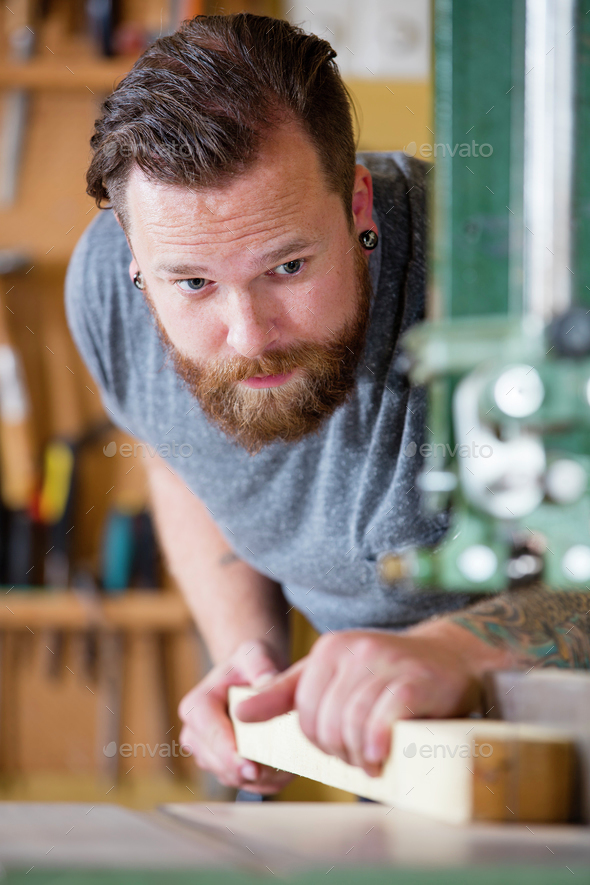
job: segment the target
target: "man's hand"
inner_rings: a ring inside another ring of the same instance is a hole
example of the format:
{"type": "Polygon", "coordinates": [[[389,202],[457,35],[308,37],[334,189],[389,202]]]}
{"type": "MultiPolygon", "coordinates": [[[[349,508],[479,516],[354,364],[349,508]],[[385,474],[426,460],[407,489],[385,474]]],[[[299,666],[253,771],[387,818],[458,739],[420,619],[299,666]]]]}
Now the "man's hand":
{"type": "Polygon", "coordinates": [[[250,685],[259,686],[280,672],[271,647],[261,642],[247,642],[240,646],[230,660],[213,668],[202,681],[183,698],[179,706],[179,716],[185,724],[180,735],[180,745],[191,747],[197,766],[213,773],[223,785],[266,794],[278,792],[292,779],[292,775],[243,759],[238,755],[232,724],[228,716],[228,689],[230,685],[250,685]]]}
{"type": "MultiPolygon", "coordinates": [[[[293,709],[298,711],[301,728],[307,737],[321,749],[365,770],[369,775],[377,775],[390,750],[391,728],[394,720],[415,717],[447,717],[465,714],[479,707],[479,676],[491,663],[489,646],[485,646],[485,665],[478,657],[478,646],[485,645],[454,624],[440,622],[400,634],[383,631],[348,631],[324,635],[315,644],[310,654],[266,685],[259,694],[241,703],[235,712],[241,720],[251,722],[265,720],[293,709]]],[[[497,651],[497,666],[505,666],[505,657],[497,651]]]]}

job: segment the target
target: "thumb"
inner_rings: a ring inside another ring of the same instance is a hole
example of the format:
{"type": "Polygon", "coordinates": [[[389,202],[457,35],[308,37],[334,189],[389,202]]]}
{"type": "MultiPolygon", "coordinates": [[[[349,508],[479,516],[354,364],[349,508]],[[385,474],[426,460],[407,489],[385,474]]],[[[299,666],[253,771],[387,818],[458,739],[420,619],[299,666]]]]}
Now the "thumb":
{"type": "Polygon", "coordinates": [[[268,648],[262,643],[256,642],[244,650],[240,664],[240,669],[243,676],[250,685],[257,686],[262,685],[271,679],[279,673],[279,667],[269,652],[268,648]]]}
{"type": "Polygon", "coordinates": [[[245,722],[256,722],[263,721],[288,712],[295,707],[295,694],[298,682],[306,660],[305,657],[292,666],[281,674],[259,692],[238,705],[235,712],[238,719],[245,722]]]}

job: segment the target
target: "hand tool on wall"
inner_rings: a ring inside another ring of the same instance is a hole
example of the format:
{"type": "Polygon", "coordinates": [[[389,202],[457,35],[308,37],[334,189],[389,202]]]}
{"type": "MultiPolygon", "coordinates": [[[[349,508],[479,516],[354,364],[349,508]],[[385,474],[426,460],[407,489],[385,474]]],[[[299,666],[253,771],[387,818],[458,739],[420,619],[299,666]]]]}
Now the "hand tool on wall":
{"type": "Polygon", "coordinates": [[[119,17],[119,3],[115,0],[86,0],[86,13],[92,35],[99,50],[104,57],[114,56],[113,35],[114,29],[119,17]]]}
{"type": "Polygon", "coordinates": [[[101,581],[103,589],[110,594],[120,594],[132,586],[143,589],[154,589],[159,586],[158,570],[157,544],[150,514],[144,510],[133,513],[116,506],[109,512],[104,529],[101,557],[101,581]]]}
{"type": "MultiPolygon", "coordinates": [[[[17,88],[8,91],[5,96],[0,149],[0,206],[8,207],[15,202],[18,184],[19,168],[21,163],[29,103],[28,90],[17,88]]],[[[25,63],[32,55],[34,50],[37,7],[36,0],[18,0],[11,5],[10,12],[6,14],[7,30],[12,59],[20,63],[25,63]]]]}
{"type": "MultiPolygon", "coordinates": [[[[75,447],[65,440],[52,440],[46,445],[43,457],[43,469],[42,482],[37,504],[37,518],[46,527],[45,548],[42,562],[43,566],[43,577],[37,582],[52,590],[61,590],[67,587],[70,581],[73,514],[73,503],[75,483],[75,447]]],[[[47,649],[48,675],[57,676],[60,672],[65,638],[62,632],[52,631],[45,636],[45,644],[47,649]]]]}
{"type": "Polygon", "coordinates": [[[70,575],[70,554],[73,536],[71,530],[73,523],[73,504],[75,484],[75,447],[70,441],[56,439],[49,442],[45,449],[43,460],[43,478],[38,505],[38,517],[47,527],[47,549],[44,556],[44,570],[43,583],[47,586],[58,588],[68,587],[70,575]]]}
{"type": "MultiPolygon", "coordinates": [[[[18,353],[11,341],[6,316],[6,305],[0,296],[0,494],[5,511],[5,531],[2,536],[4,571],[3,580],[20,586],[31,583],[31,570],[33,566],[33,527],[31,512],[37,479],[37,469],[34,438],[30,420],[30,406],[22,364],[18,353]]],[[[3,265],[13,274],[27,266],[26,256],[13,253],[0,253],[0,272],[3,265]]],[[[8,279],[0,274],[0,280],[8,279]]]]}
{"type": "Polygon", "coordinates": [[[104,528],[101,555],[101,583],[105,592],[109,594],[119,594],[124,592],[130,587],[132,574],[134,548],[133,525],[133,515],[115,508],[108,513],[104,528]]]}
{"type": "Polygon", "coordinates": [[[133,582],[136,587],[143,589],[157,589],[160,585],[159,576],[158,547],[151,515],[148,510],[143,510],[136,514],[133,526],[134,540],[133,582]]]}

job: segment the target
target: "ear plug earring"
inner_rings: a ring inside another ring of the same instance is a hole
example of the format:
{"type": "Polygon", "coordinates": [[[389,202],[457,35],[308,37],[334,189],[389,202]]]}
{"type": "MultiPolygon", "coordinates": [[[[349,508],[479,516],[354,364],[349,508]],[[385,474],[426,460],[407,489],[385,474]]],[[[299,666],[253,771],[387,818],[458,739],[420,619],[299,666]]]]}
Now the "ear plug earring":
{"type": "Polygon", "coordinates": [[[368,250],[372,250],[376,248],[378,244],[378,234],[373,230],[369,229],[362,232],[359,236],[359,240],[361,244],[364,248],[368,250]]]}
{"type": "Polygon", "coordinates": [[[139,271],[134,274],[133,281],[134,285],[139,289],[142,290],[146,287],[142,275],[140,271],[139,271]]]}

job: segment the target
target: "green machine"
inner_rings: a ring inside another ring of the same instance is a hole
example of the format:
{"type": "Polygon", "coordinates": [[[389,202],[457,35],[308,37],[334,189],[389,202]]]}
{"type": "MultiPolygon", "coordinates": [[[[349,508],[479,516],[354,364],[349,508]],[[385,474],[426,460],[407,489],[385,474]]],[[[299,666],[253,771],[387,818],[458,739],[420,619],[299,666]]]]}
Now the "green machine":
{"type": "Polygon", "coordinates": [[[451,525],[442,542],[435,548],[395,551],[380,558],[385,581],[410,576],[418,589],[497,591],[538,578],[555,591],[590,589],[590,151],[584,139],[590,128],[590,3],[570,0],[435,0],[435,176],[428,319],[405,336],[406,369],[411,383],[427,385],[429,411],[419,484],[425,509],[450,509],[451,525]]]}

